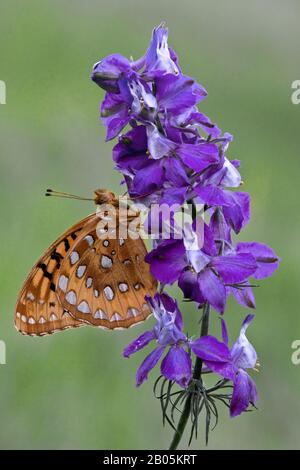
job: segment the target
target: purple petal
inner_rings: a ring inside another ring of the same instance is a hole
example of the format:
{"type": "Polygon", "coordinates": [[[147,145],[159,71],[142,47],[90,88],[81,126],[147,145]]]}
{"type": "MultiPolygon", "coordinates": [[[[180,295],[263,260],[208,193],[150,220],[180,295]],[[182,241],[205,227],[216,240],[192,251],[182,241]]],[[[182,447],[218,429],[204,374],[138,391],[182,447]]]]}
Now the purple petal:
{"type": "Polygon", "coordinates": [[[220,184],[224,187],[239,187],[241,183],[241,177],[239,172],[236,167],[232,163],[232,162],[225,157],[223,167],[220,173],[221,178],[220,179],[219,184],[220,184]]]}
{"type": "Polygon", "coordinates": [[[190,184],[189,179],[187,175],[183,165],[181,161],[178,160],[172,156],[173,157],[166,157],[163,162],[163,164],[166,174],[167,180],[177,187],[185,186],[186,187],[190,184]]]}
{"type": "Polygon", "coordinates": [[[112,54],[103,59],[94,65],[92,73],[91,78],[96,84],[105,90],[115,93],[119,93],[118,79],[122,73],[129,74],[131,69],[130,61],[121,55],[119,54],[112,54]]]}
{"type": "Polygon", "coordinates": [[[218,147],[212,143],[191,144],[183,144],[177,147],[176,154],[181,158],[185,165],[197,172],[203,171],[204,169],[218,161],[219,155],[218,147]]]}
{"type": "Polygon", "coordinates": [[[119,82],[121,91],[124,96],[125,100],[130,104],[131,114],[135,117],[139,118],[141,117],[147,120],[151,119],[157,107],[156,99],[147,83],[134,77],[129,80],[124,81],[124,86],[121,90],[121,79],[119,82]]]}
{"type": "Polygon", "coordinates": [[[231,244],[231,236],[230,232],[231,232],[230,228],[225,219],[222,211],[218,208],[213,212],[213,213],[210,220],[210,224],[209,226],[215,240],[224,241],[222,240],[229,242],[227,243],[231,244]]]}
{"type": "Polygon", "coordinates": [[[106,137],[106,141],[112,140],[112,139],[116,137],[129,122],[131,117],[127,116],[123,118],[115,117],[106,120],[107,132],[106,137]]]}
{"type": "Polygon", "coordinates": [[[256,316],[252,314],[248,314],[250,315],[247,315],[242,324],[242,326],[240,332],[244,334],[245,334],[246,331],[248,327],[254,318],[256,316]]]}
{"type": "Polygon", "coordinates": [[[231,362],[230,350],[226,344],[221,342],[216,338],[212,336],[209,335],[198,338],[197,340],[191,342],[190,345],[191,348],[194,353],[195,354],[204,361],[218,362],[222,363],[231,362]]]}
{"type": "Polygon", "coordinates": [[[231,162],[232,165],[236,168],[240,168],[241,164],[240,160],[236,159],[232,159],[231,162]]]}
{"type": "Polygon", "coordinates": [[[234,192],[224,191],[225,197],[227,198],[227,202],[230,203],[223,207],[223,211],[225,218],[227,222],[233,229],[235,233],[239,233],[242,228],[247,224],[250,218],[250,197],[248,193],[242,192],[234,192]]]}
{"type": "Polygon", "coordinates": [[[226,290],[224,285],[220,279],[214,274],[212,270],[208,268],[198,274],[198,282],[199,288],[203,297],[221,314],[224,312],[226,301],[226,290]]]}
{"type": "Polygon", "coordinates": [[[121,141],[124,145],[127,150],[131,152],[132,151],[138,152],[138,153],[142,152],[142,153],[146,152],[147,148],[147,137],[146,128],[144,125],[134,126],[130,131],[125,134],[121,136],[121,141]]]}
{"type": "Polygon", "coordinates": [[[241,177],[239,172],[236,168],[227,158],[223,156],[220,160],[220,164],[213,168],[209,172],[206,176],[206,182],[215,185],[224,187],[239,187],[241,183],[241,177]]]}
{"type": "Polygon", "coordinates": [[[191,359],[189,355],[182,347],[178,346],[172,346],[169,351],[163,360],[161,366],[161,373],[169,380],[174,381],[184,388],[188,386],[192,375],[191,371],[192,367],[192,363],[191,359]]]}
{"type": "Polygon", "coordinates": [[[166,204],[169,206],[179,204],[180,206],[185,202],[187,194],[187,188],[185,187],[178,188],[170,187],[168,188],[163,188],[161,195],[160,204],[166,204]]]}
{"type": "Polygon", "coordinates": [[[185,248],[182,240],[166,240],[160,244],[157,248],[148,253],[145,258],[145,261],[149,263],[152,274],[162,283],[171,284],[176,281],[187,264],[185,257],[185,248]]]}
{"type": "Polygon", "coordinates": [[[153,331],[146,331],[132,342],[124,349],[123,354],[124,357],[129,357],[134,353],[147,346],[151,340],[152,341],[154,339],[154,335],[153,331]]]}
{"type": "Polygon", "coordinates": [[[217,250],[214,236],[213,232],[210,227],[206,224],[204,224],[204,237],[202,249],[207,255],[212,256],[216,256],[217,254],[217,250]]]}
{"type": "Polygon", "coordinates": [[[225,378],[232,380],[234,378],[236,369],[232,363],[230,355],[230,351],[228,347],[225,343],[222,343],[214,337],[210,336],[204,336],[190,343],[191,350],[201,359],[203,360],[206,365],[209,369],[225,378]]]}
{"type": "Polygon", "coordinates": [[[257,268],[253,276],[256,279],[262,279],[271,276],[278,267],[280,260],[276,254],[271,248],[264,244],[256,242],[242,242],[237,244],[236,250],[240,253],[250,253],[256,258],[257,268]]]}
{"type": "Polygon", "coordinates": [[[176,64],[173,60],[171,56],[167,41],[168,39],[168,30],[161,25],[153,30],[151,42],[146,54],[145,59],[146,64],[144,73],[150,77],[154,77],[164,73],[178,74],[179,72],[178,68],[176,64]]]}
{"type": "Polygon", "coordinates": [[[181,341],[186,342],[186,336],[182,331],[183,323],[181,313],[176,302],[171,297],[166,294],[161,294],[157,293],[153,298],[145,297],[145,298],[152,307],[154,316],[156,320],[156,323],[153,329],[154,334],[159,344],[163,346],[174,345],[181,341]]]}
{"type": "Polygon", "coordinates": [[[200,112],[192,112],[189,116],[184,125],[191,124],[197,125],[201,127],[208,135],[210,135],[215,138],[220,136],[221,132],[221,131],[217,126],[217,125],[212,123],[210,119],[207,116],[200,112]]]}
{"type": "Polygon", "coordinates": [[[157,127],[151,124],[147,126],[148,147],[151,157],[156,160],[168,155],[171,151],[175,149],[176,144],[168,139],[164,136],[158,131],[157,127]]]}
{"type": "Polygon", "coordinates": [[[236,367],[245,369],[250,368],[254,368],[257,361],[257,354],[254,348],[247,338],[245,333],[249,325],[253,319],[255,315],[248,315],[245,319],[242,325],[239,336],[237,340],[233,345],[231,349],[231,354],[232,360],[236,367]]]}
{"type": "Polygon", "coordinates": [[[165,175],[164,170],[161,165],[159,161],[149,159],[146,165],[142,169],[138,170],[134,178],[130,189],[131,197],[136,197],[148,195],[155,191],[161,187],[165,179],[165,175]]]}
{"type": "Polygon", "coordinates": [[[141,57],[134,61],[131,61],[130,63],[131,67],[134,71],[138,71],[145,66],[145,55],[141,57]]]}
{"type": "Polygon", "coordinates": [[[202,235],[203,230],[201,226],[199,226],[200,230],[196,233],[193,229],[192,224],[185,223],[184,230],[184,237],[183,239],[187,257],[189,263],[193,268],[196,273],[198,273],[208,265],[211,261],[211,257],[207,256],[200,248],[202,248],[203,242],[201,235],[202,235]]]}
{"type": "Polygon", "coordinates": [[[203,220],[200,216],[199,220],[197,217],[197,226],[198,224],[197,230],[194,230],[194,224],[193,224],[186,222],[184,223],[183,232],[183,238],[185,247],[187,251],[192,250],[194,251],[199,250],[202,248],[203,242],[201,235],[202,235],[203,227],[203,220]]]}
{"type": "Polygon", "coordinates": [[[164,351],[164,346],[160,346],[156,348],[144,359],[144,360],[138,369],[136,375],[136,386],[140,386],[143,382],[147,380],[149,372],[154,368],[160,359],[164,351]]]}
{"type": "Polygon", "coordinates": [[[187,250],[187,255],[189,262],[195,271],[197,273],[198,273],[204,269],[210,262],[211,258],[206,255],[203,251],[199,250],[187,250]]]}
{"type": "Polygon", "coordinates": [[[212,206],[222,206],[224,216],[227,222],[234,230],[237,234],[244,227],[249,220],[250,216],[250,198],[248,193],[238,192],[232,192],[226,191],[214,185],[205,185],[207,186],[198,185],[195,189],[196,192],[201,201],[212,206]]]}
{"type": "Polygon", "coordinates": [[[217,187],[212,185],[203,186],[201,184],[194,188],[194,189],[196,193],[203,203],[205,203],[209,205],[218,206],[223,206],[230,205],[231,201],[227,196],[226,192],[220,188],[217,187]]]}
{"type": "Polygon", "coordinates": [[[228,287],[229,292],[231,292],[239,304],[247,308],[254,308],[256,307],[255,303],[255,299],[252,288],[248,286],[249,282],[247,281],[242,288],[228,287]]]}
{"type": "Polygon", "coordinates": [[[162,303],[162,304],[166,310],[170,312],[174,312],[178,309],[177,302],[171,297],[167,294],[165,293],[161,293],[163,294],[156,293],[154,297],[157,303],[162,303]]]}
{"type": "Polygon", "coordinates": [[[254,382],[248,374],[244,370],[239,370],[236,377],[234,382],[234,386],[232,398],[230,406],[230,416],[234,417],[239,415],[248,408],[249,404],[255,404],[258,398],[256,386],[254,382]]]}
{"type": "Polygon", "coordinates": [[[124,101],[123,97],[117,94],[106,93],[105,98],[101,105],[101,117],[103,122],[107,127],[107,131],[106,140],[110,140],[117,136],[125,126],[126,126],[130,119],[128,112],[128,104],[124,101]]]}
{"type": "Polygon", "coordinates": [[[124,135],[120,136],[119,141],[113,148],[113,159],[116,163],[118,168],[122,171],[132,172],[141,168],[146,165],[149,159],[148,155],[146,154],[147,148],[147,138],[146,133],[145,126],[137,126],[124,135]]]}
{"type": "Polygon", "coordinates": [[[160,77],[157,77],[156,82],[157,93],[156,95],[159,106],[162,111],[166,110],[175,115],[178,114],[182,114],[187,109],[193,106],[207,95],[206,91],[202,86],[198,84],[191,78],[180,74],[176,76],[172,74],[167,74],[160,77]]]}
{"type": "Polygon", "coordinates": [[[181,72],[181,69],[180,69],[178,57],[175,51],[170,47],[169,46],[169,50],[170,56],[172,60],[176,65],[179,72],[181,72]]]}
{"type": "Polygon", "coordinates": [[[236,369],[234,365],[230,362],[223,362],[225,363],[219,362],[209,361],[205,361],[205,363],[208,369],[213,372],[216,373],[222,377],[229,380],[233,380],[235,376],[236,372],[236,369]]]}
{"type": "Polygon", "coordinates": [[[254,258],[251,254],[247,253],[241,253],[237,254],[230,254],[222,256],[216,257],[213,259],[212,264],[216,269],[226,283],[230,284],[242,282],[254,273],[256,269],[256,263],[254,258]]]}
{"type": "Polygon", "coordinates": [[[177,301],[176,301],[166,293],[161,293],[163,294],[156,293],[154,297],[158,303],[158,301],[162,304],[166,311],[170,312],[175,313],[175,324],[179,330],[182,330],[183,326],[183,322],[181,313],[178,307],[177,301]]]}
{"type": "Polygon", "coordinates": [[[178,283],[178,284],[180,288],[183,292],[185,298],[187,299],[191,299],[197,302],[201,305],[204,304],[205,300],[199,288],[197,274],[193,272],[190,270],[185,270],[187,271],[183,271],[179,278],[178,283]]]}
{"type": "Polygon", "coordinates": [[[100,109],[100,113],[102,118],[108,118],[114,115],[116,115],[123,111],[125,108],[126,110],[128,104],[120,94],[114,94],[106,92],[104,99],[101,104],[100,109]]]}

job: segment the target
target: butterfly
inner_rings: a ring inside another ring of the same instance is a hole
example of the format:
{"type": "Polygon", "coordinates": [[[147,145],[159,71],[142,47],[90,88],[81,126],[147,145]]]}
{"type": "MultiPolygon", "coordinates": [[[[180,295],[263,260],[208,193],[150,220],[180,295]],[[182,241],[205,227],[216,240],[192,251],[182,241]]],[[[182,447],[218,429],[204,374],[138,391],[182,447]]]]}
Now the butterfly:
{"type": "MultiPolygon", "coordinates": [[[[26,335],[41,336],[55,332],[88,324],[110,330],[127,328],[143,321],[151,314],[151,309],[145,299],[146,295],[153,295],[157,288],[157,282],[150,272],[149,265],[143,261],[147,252],[144,242],[140,236],[123,238],[120,235],[120,219],[119,202],[115,195],[109,191],[100,189],[95,191],[94,201],[97,207],[114,208],[116,216],[116,229],[105,229],[106,222],[111,220],[109,209],[97,211],[76,224],[60,236],[46,251],[34,266],[26,279],[17,299],[15,314],[15,325],[18,331],[26,335]]],[[[48,190],[48,195],[57,195],[68,197],[65,193],[58,193],[48,190]]],[[[74,198],[80,197],[69,195],[74,198]]]]}

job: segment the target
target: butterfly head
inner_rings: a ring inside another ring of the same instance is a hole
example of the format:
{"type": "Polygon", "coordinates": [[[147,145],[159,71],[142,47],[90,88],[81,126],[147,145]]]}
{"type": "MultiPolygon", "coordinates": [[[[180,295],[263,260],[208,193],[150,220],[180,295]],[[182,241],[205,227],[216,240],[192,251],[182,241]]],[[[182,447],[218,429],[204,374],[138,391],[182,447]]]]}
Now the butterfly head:
{"type": "Polygon", "coordinates": [[[118,205],[118,201],[114,193],[105,189],[96,189],[94,192],[95,196],[94,197],[94,201],[96,205],[109,204],[116,206],[118,205]]]}

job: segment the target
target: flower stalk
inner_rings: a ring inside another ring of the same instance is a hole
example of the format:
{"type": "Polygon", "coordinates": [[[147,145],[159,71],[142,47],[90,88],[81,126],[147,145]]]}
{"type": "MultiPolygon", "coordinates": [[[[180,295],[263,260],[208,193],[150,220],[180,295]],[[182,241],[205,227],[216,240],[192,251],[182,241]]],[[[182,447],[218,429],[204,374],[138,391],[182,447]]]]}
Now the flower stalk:
{"type": "MultiPolygon", "coordinates": [[[[189,394],[187,398],[176,430],[169,448],[169,450],[176,450],[181,440],[188,421],[190,416],[191,408],[191,404],[192,394],[189,394]]],[[[206,303],[203,308],[203,314],[201,322],[201,330],[200,337],[206,336],[208,334],[209,326],[209,319],[210,307],[208,303],[206,303]]],[[[197,356],[195,363],[193,374],[193,379],[198,381],[201,380],[202,364],[202,360],[197,356]]]]}

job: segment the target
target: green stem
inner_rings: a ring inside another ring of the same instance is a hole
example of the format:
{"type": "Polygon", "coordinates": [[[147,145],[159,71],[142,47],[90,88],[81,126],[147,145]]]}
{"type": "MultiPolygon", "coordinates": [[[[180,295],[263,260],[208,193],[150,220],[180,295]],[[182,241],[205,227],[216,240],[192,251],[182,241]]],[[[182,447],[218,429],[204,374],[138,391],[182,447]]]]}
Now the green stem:
{"type": "MultiPolygon", "coordinates": [[[[191,405],[192,393],[190,393],[187,398],[176,430],[172,441],[170,445],[169,450],[175,450],[180,442],[190,415],[191,405]]],[[[204,336],[208,334],[209,322],[209,317],[210,307],[208,303],[206,303],[203,308],[203,315],[201,325],[200,337],[204,336]]],[[[200,380],[202,371],[202,360],[197,357],[195,363],[193,374],[193,380],[200,380]]]]}

